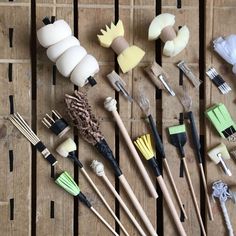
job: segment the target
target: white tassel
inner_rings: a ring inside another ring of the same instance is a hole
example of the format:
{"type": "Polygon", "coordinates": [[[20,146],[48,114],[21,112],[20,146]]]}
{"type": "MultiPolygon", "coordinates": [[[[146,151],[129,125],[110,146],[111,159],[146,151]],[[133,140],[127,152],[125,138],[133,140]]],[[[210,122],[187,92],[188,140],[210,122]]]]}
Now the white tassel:
{"type": "Polygon", "coordinates": [[[225,60],[230,64],[234,66],[233,67],[232,70],[235,75],[236,73],[236,35],[230,35],[226,37],[225,38],[221,37],[218,38],[213,41],[214,46],[214,50],[225,60]]]}

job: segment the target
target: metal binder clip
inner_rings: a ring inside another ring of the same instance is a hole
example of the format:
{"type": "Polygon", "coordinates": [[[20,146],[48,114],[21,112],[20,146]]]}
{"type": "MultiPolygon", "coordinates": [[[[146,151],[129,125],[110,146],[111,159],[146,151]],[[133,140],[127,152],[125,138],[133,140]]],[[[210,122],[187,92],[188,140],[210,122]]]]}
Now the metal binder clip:
{"type": "Polygon", "coordinates": [[[184,61],[180,61],[177,65],[177,67],[181,69],[186,76],[192,83],[195,87],[199,87],[202,82],[202,81],[197,78],[193,73],[186,63],[184,61]]]}
{"type": "Polygon", "coordinates": [[[167,81],[169,77],[169,76],[163,69],[163,68],[154,61],[151,65],[145,68],[145,70],[155,85],[160,89],[165,89],[169,92],[171,96],[175,96],[175,93],[169,85],[167,81]]]}
{"type": "Polygon", "coordinates": [[[124,87],[125,85],[126,87],[126,84],[118,74],[113,70],[112,72],[107,75],[107,77],[114,89],[119,92],[123,92],[121,93],[127,98],[130,103],[131,101],[132,103],[133,99],[129,94],[124,87]]]}

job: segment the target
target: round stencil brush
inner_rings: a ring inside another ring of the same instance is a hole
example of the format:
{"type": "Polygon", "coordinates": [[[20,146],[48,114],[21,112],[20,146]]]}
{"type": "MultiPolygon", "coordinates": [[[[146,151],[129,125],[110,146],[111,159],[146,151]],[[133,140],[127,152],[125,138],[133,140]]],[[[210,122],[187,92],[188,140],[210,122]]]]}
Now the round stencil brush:
{"type": "Polygon", "coordinates": [[[117,199],[124,210],[139,232],[141,236],[146,236],[145,232],[143,230],[140,225],[136,220],[123,200],[120,196],[118,192],[115,189],[110,181],[106,175],[104,170],[104,166],[101,162],[94,160],[91,165],[91,166],[93,170],[96,174],[97,176],[102,177],[102,178],[108,187],[112,192],[117,199]]]}
{"type": "Polygon", "coordinates": [[[115,231],[108,223],[95,209],[91,204],[84,194],[81,191],[79,187],[75,182],[71,176],[65,171],[64,171],[56,178],[55,183],[57,184],[67,192],[75,197],[76,197],[86,206],[96,215],[107,228],[111,231],[113,235],[118,236],[119,236],[115,231]]]}
{"type": "Polygon", "coordinates": [[[76,143],[70,138],[68,138],[62,143],[58,146],[56,150],[61,156],[66,157],[67,157],[75,162],[78,166],[83,174],[90,184],[95,191],[98,195],[108,210],[119,225],[126,236],[130,236],[129,235],[127,231],[115,214],[111,207],[109,205],[104,197],[93,181],[90,177],[85,169],[82,164],[76,156],[76,152],[77,148],[76,143]]]}
{"type": "Polygon", "coordinates": [[[138,138],[134,142],[137,147],[142,154],[148,162],[152,168],[162,192],[165,200],[168,206],[173,218],[179,233],[181,236],[185,236],[187,235],[179,218],[179,216],[176,210],[170,194],[168,190],[161,174],[161,172],[158,166],[153,149],[151,143],[151,139],[149,133],[138,138]]]}

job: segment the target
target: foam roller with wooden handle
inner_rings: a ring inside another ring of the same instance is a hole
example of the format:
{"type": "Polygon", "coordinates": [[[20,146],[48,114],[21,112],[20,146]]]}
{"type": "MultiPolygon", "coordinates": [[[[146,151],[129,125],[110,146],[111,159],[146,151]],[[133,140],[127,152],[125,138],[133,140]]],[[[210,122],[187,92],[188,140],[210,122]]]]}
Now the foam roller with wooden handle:
{"type": "Polygon", "coordinates": [[[42,46],[47,48],[47,54],[50,60],[57,64],[56,65],[58,70],[63,76],[67,77],[71,76],[71,80],[76,86],[82,87],[89,82],[92,86],[96,84],[96,81],[92,78],[99,70],[99,66],[97,60],[92,56],[87,54],[86,50],[81,46],[79,40],[73,36],[70,26],[63,20],[58,20],[52,23],[47,17],[43,21],[46,25],[41,28],[37,31],[37,36],[39,41],[42,46]]]}

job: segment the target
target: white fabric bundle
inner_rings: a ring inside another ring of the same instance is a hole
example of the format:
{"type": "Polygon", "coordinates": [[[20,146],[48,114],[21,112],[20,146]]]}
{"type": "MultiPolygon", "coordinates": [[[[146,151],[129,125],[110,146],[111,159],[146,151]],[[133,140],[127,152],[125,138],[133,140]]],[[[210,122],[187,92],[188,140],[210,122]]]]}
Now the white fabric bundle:
{"type": "Polygon", "coordinates": [[[236,35],[230,35],[226,37],[225,38],[221,37],[218,38],[213,41],[214,46],[214,50],[225,60],[230,64],[234,66],[233,67],[232,70],[235,75],[236,73],[236,35]]]}
{"type": "Polygon", "coordinates": [[[79,40],[73,36],[70,26],[63,20],[58,20],[53,23],[48,24],[41,28],[37,31],[37,35],[39,42],[43,47],[47,48],[47,55],[51,61],[55,63],[58,70],[63,76],[68,77],[70,76],[71,81],[77,86],[82,87],[87,83],[90,76],[94,76],[99,70],[99,66],[97,61],[92,55],[88,55],[86,51],[80,44],[79,40]]]}

